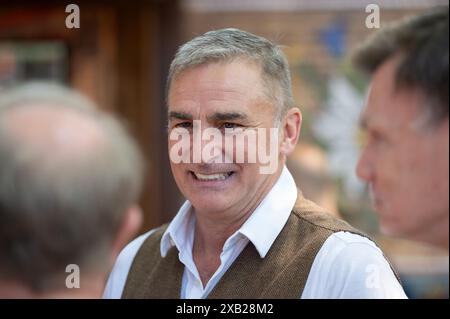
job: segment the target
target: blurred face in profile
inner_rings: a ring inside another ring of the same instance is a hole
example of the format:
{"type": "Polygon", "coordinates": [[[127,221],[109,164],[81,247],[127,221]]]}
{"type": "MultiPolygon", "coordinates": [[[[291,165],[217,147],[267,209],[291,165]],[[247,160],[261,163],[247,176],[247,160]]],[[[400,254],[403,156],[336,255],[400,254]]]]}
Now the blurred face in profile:
{"type": "MultiPolygon", "coordinates": [[[[213,63],[187,69],[176,75],[171,84],[168,96],[169,126],[169,135],[175,128],[183,128],[192,132],[195,121],[201,124],[202,132],[210,127],[222,132],[226,129],[239,129],[244,132],[261,128],[274,128],[277,109],[266,96],[259,66],[247,61],[235,60],[231,62],[213,63]]],[[[229,211],[243,211],[251,209],[271,188],[283,166],[280,160],[272,174],[260,174],[260,163],[239,163],[234,161],[227,163],[208,162],[203,160],[198,163],[174,163],[171,159],[171,168],[177,184],[183,194],[199,212],[217,213],[229,211]]],[[[225,154],[224,146],[218,145],[216,150],[225,157],[231,154],[225,154]]],[[[249,144],[245,143],[244,147],[240,150],[247,156],[249,144]]],[[[169,150],[173,147],[176,141],[169,139],[169,150]]],[[[279,156],[278,150],[274,150],[277,159],[279,156]]],[[[205,147],[207,143],[203,142],[201,146],[205,147]]],[[[232,152],[236,153],[236,146],[232,152]]]]}
{"type": "Polygon", "coordinates": [[[365,111],[362,115],[362,125],[367,134],[367,142],[361,154],[357,168],[357,173],[360,178],[369,184],[372,195],[374,207],[379,215],[380,228],[385,233],[440,245],[448,245],[449,183],[449,141],[448,118],[435,124],[431,123],[427,108],[428,101],[418,89],[395,89],[395,74],[399,58],[396,56],[383,63],[374,74],[365,111]]]}

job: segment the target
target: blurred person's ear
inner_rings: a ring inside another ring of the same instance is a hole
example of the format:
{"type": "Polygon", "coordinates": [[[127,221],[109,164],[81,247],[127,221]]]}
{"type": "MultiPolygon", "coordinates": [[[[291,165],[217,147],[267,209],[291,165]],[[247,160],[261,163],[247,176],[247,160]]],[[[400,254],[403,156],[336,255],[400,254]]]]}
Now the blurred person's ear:
{"type": "Polygon", "coordinates": [[[294,107],[294,108],[289,109],[286,115],[285,119],[284,124],[281,128],[283,132],[282,136],[282,140],[280,145],[280,149],[281,153],[287,156],[293,152],[297,144],[299,138],[302,121],[302,114],[298,108],[294,107]]]}
{"type": "Polygon", "coordinates": [[[143,218],[143,214],[141,208],[136,205],[129,208],[125,214],[117,232],[112,248],[112,263],[114,263],[117,257],[121,251],[134,237],[140,228],[142,224],[143,218]]]}

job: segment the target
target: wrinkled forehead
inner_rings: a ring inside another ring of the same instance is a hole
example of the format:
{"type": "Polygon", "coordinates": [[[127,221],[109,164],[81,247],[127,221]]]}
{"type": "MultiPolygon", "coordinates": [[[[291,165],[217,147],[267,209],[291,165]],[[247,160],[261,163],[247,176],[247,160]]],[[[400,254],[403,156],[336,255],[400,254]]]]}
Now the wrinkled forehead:
{"type": "Polygon", "coordinates": [[[169,91],[168,101],[168,111],[182,112],[191,114],[194,117],[198,117],[202,114],[211,115],[215,113],[253,113],[256,111],[264,112],[264,106],[270,102],[265,92],[259,66],[240,61],[234,61],[229,63],[215,63],[201,66],[183,71],[174,78],[169,91]]]}
{"type": "Polygon", "coordinates": [[[184,70],[177,74],[173,80],[169,89],[169,99],[181,96],[191,97],[203,93],[211,98],[217,98],[232,97],[238,95],[245,96],[258,95],[262,94],[263,88],[261,67],[255,63],[239,60],[234,60],[230,62],[215,62],[189,68],[184,70]]]}

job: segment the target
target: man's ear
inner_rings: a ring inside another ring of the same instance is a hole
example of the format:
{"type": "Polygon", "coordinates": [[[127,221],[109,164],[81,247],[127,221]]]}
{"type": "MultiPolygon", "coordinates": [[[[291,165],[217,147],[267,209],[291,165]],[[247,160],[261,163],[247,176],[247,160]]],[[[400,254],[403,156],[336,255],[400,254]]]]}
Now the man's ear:
{"type": "Polygon", "coordinates": [[[116,236],[113,242],[112,249],[111,261],[113,264],[121,250],[130,242],[139,230],[142,224],[143,216],[141,208],[138,206],[132,206],[127,210],[117,231],[116,236]]]}
{"type": "Polygon", "coordinates": [[[280,152],[286,156],[293,152],[297,144],[299,138],[302,121],[302,115],[300,110],[296,107],[289,109],[287,113],[283,122],[283,126],[281,127],[282,131],[282,140],[280,144],[280,152]]]}

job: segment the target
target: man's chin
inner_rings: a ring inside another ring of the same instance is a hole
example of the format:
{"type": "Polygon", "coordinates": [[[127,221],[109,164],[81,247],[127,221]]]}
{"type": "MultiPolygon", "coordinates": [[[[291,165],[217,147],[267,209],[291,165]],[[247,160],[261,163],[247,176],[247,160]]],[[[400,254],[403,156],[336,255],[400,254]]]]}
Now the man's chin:
{"type": "Polygon", "coordinates": [[[397,233],[392,227],[392,225],[387,224],[380,221],[379,226],[380,233],[387,236],[396,236],[397,234],[397,233]]]}
{"type": "Polygon", "coordinates": [[[218,213],[226,211],[230,206],[230,201],[225,199],[215,197],[214,199],[210,198],[204,199],[194,199],[190,200],[191,203],[194,208],[197,212],[202,212],[210,214],[218,213]]]}
{"type": "Polygon", "coordinates": [[[405,231],[404,226],[397,220],[388,219],[384,219],[380,216],[379,223],[379,228],[381,233],[387,236],[392,237],[403,237],[407,236],[407,232],[405,231]]]}

